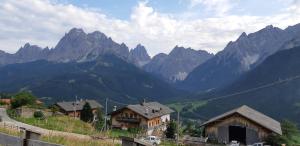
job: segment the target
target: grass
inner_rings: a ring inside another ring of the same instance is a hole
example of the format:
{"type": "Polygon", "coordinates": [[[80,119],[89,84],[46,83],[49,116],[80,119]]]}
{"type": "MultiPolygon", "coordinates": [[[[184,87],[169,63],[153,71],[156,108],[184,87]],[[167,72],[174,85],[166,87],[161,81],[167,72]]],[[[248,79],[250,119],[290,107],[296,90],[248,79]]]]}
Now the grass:
{"type": "Polygon", "coordinates": [[[176,111],[183,112],[181,111],[189,112],[193,112],[194,110],[207,104],[207,102],[205,101],[191,101],[187,102],[179,102],[173,103],[166,105],[169,106],[171,108],[175,109],[176,111]]]}
{"type": "MultiPolygon", "coordinates": [[[[51,143],[60,144],[67,146],[120,146],[120,145],[119,141],[115,141],[109,140],[111,141],[105,140],[85,140],[67,137],[55,136],[43,136],[39,139],[42,141],[51,143]]],[[[4,127],[2,124],[0,127],[0,132],[3,133],[14,136],[21,136],[22,133],[19,131],[15,129],[13,129],[9,127],[4,127]]]]}
{"type": "Polygon", "coordinates": [[[69,138],[57,136],[45,136],[41,137],[41,140],[44,141],[51,143],[61,144],[67,146],[121,146],[121,144],[120,143],[116,141],[98,140],[84,140],[73,138],[69,138]]]}
{"type": "Polygon", "coordinates": [[[176,146],[176,144],[175,140],[173,141],[171,141],[163,140],[160,145],[163,146],[176,146]]]}
{"type": "Polygon", "coordinates": [[[39,119],[33,117],[31,118],[16,117],[15,119],[19,121],[27,124],[36,126],[47,129],[52,130],[54,130],[68,132],[81,134],[88,135],[96,134],[97,132],[94,128],[93,126],[78,119],[74,119],[73,117],[65,116],[50,116],[52,117],[48,117],[43,120],[39,120],[39,119]]]}
{"type": "Polygon", "coordinates": [[[14,136],[21,136],[22,133],[19,131],[18,130],[7,127],[4,127],[2,124],[0,127],[0,132],[3,133],[14,136]]]}

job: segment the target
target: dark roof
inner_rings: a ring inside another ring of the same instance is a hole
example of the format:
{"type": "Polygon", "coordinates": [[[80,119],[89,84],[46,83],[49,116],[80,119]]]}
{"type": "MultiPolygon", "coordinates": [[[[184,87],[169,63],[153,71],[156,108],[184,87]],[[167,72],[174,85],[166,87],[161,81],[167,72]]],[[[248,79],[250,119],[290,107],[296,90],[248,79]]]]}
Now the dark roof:
{"type": "Polygon", "coordinates": [[[281,124],[277,121],[255,110],[245,105],[227,112],[221,115],[215,117],[209,120],[202,124],[202,126],[205,125],[207,125],[220,119],[227,117],[236,113],[262,126],[278,134],[282,135],[281,124]]]}
{"type": "Polygon", "coordinates": [[[131,105],[127,105],[127,106],[120,109],[109,114],[111,115],[115,113],[117,113],[126,108],[131,110],[148,119],[152,119],[153,118],[158,117],[169,114],[175,111],[173,111],[173,110],[168,107],[157,102],[144,102],[140,104],[131,105]]]}
{"type": "Polygon", "coordinates": [[[75,101],[63,102],[59,102],[55,104],[64,110],[67,111],[74,111],[74,105],[76,105],[75,108],[76,106],[76,110],[82,110],[83,107],[86,102],[88,102],[90,105],[92,109],[98,108],[102,108],[103,106],[96,101],[94,100],[80,100],[82,101],[73,102],[75,101]]]}

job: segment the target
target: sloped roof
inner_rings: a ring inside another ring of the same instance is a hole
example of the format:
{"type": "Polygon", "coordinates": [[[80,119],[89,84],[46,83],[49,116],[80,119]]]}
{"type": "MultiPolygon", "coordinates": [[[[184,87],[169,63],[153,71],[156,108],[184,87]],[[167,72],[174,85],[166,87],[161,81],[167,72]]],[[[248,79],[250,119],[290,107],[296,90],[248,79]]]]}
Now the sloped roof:
{"type": "Polygon", "coordinates": [[[98,108],[102,108],[103,106],[96,101],[94,100],[80,100],[82,101],[73,102],[75,101],[63,102],[59,102],[55,104],[57,105],[61,108],[66,111],[74,111],[74,104],[76,109],[77,110],[82,110],[83,107],[86,102],[88,102],[90,105],[92,109],[98,108]]]}
{"type": "Polygon", "coordinates": [[[206,125],[219,120],[220,119],[227,117],[235,113],[237,113],[250,120],[276,133],[282,135],[281,124],[277,121],[255,110],[245,105],[227,112],[221,115],[215,117],[209,120],[202,124],[203,125],[201,126],[206,125]]]}
{"type": "Polygon", "coordinates": [[[120,109],[109,114],[111,115],[115,113],[119,112],[125,108],[129,109],[148,119],[152,119],[153,118],[158,117],[169,114],[175,111],[173,111],[173,110],[168,107],[157,102],[144,102],[144,103],[132,105],[127,105],[127,106],[120,109]]]}

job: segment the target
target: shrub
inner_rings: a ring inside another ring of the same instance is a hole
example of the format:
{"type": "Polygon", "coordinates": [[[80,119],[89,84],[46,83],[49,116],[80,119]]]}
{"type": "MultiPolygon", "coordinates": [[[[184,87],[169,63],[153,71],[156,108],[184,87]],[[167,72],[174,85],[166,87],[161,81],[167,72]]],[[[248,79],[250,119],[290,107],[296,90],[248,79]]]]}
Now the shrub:
{"type": "Polygon", "coordinates": [[[33,118],[44,119],[45,119],[45,117],[42,111],[35,111],[33,116],[35,117],[33,118]]]}
{"type": "Polygon", "coordinates": [[[21,92],[19,93],[18,93],[14,96],[13,96],[11,104],[11,106],[13,109],[26,105],[34,105],[36,100],[36,97],[31,94],[32,93],[26,92],[21,92]]]}
{"type": "Polygon", "coordinates": [[[104,128],[104,124],[105,120],[102,112],[100,108],[98,108],[96,112],[96,120],[94,124],[94,128],[99,131],[103,129],[101,128],[104,128]]]}
{"type": "Polygon", "coordinates": [[[137,134],[141,132],[143,130],[140,128],[128,128],[128,132],[129,132],[133,134],[137,134]]]}
{"type": "Polygon", "coordinates": [[[278,145],[285,144],[289,146],[290,145],[299,144],[300,142],[300,140],[298,139],[300,136],[299,130],[297,128],[296,124],[293,123],[293,122],[286,120],[285,120],[281,123],[282,131],[282,135],[273,135],[269,136],[266,140],[267,143],[271,145],[278,145]]]}

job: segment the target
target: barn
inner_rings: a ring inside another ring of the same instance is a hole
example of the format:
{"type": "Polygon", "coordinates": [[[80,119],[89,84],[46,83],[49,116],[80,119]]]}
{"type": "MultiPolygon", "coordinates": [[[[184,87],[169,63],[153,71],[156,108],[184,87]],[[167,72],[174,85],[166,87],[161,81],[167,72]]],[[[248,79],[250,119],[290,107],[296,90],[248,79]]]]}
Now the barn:
{"type": "Polygon", "coordinates": [[[258,142],[263,142],[269,135],[276,134],[282,135],[281,126],[279,122],[251,108],[245,105],[242,106],[215,117],[202,124],[204,127],[204,134],[209,140],[214,141],[221,143],[227,144],[234,140],[247,145],[252,144],[258,142]]]}

